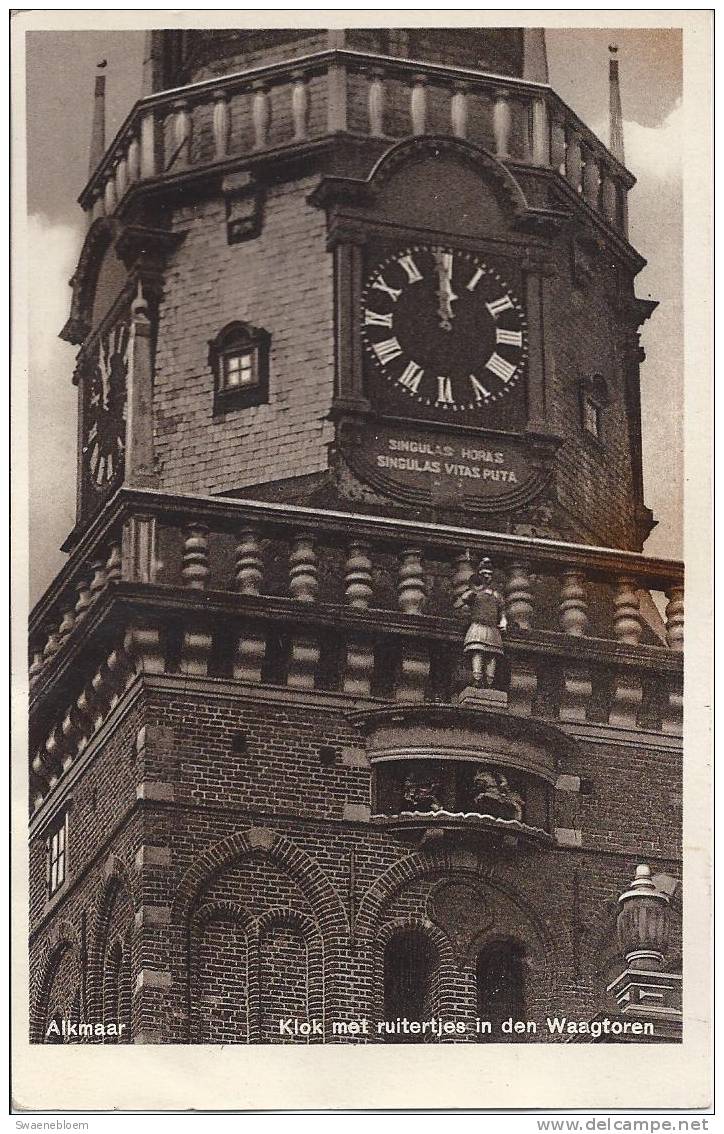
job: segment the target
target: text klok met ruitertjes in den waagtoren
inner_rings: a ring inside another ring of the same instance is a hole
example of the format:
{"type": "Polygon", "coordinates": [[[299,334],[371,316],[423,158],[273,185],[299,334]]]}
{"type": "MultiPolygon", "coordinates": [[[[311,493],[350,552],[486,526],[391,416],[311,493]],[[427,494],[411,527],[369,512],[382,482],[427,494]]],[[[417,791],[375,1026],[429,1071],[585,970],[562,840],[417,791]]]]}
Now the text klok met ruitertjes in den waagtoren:
{"type": "MultiPolygon", "coordinates": [[[[489,1020],[461,1021],[453,1019],[432,1018],[424,1021],[410,1020],[404,1017],[381,1021],[372,1021],[365,1019],[331,1021],[331,1035],[336,1036],[362,1036],[419,1035],[423,1037],[450,1035],[499,1035],[503,1036],[548,1034],[553,1035],[586,1035],[596,1039],[603,1035],[629,1035],[654,1036],[654,1026],[651,1022],[611,1020],[607,1018],[596,1020],[575,1020],[563,1017],[547,1017],[544,1023],[509,1018],[495,1024],[489,1020]]],[[[303,1039],[325,1035],[323,1022],[318,1019],[302,1021],[289,1016],[278,1020],[279,1036],[303,1039]]]]}

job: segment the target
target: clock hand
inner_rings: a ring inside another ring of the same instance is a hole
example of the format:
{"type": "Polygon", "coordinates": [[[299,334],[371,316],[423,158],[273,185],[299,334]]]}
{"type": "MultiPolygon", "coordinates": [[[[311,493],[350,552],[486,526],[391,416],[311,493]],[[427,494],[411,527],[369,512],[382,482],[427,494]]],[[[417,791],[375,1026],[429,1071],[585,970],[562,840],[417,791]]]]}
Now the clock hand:
{"type": "Polygon", "coordinates": [[[451,330],[454,313],[451,303],[459,298],[452,290],[452,255],[444,252],[436,252],[435,257],[438,275],[438,313],[441,329],[451,330]]]}
{"type": "Polygon", "coordinates": [[[99,370],[101,377],[103,394],[102,397],[102,407],[105,412],[109,407],[110,385],[110,379],[107,364],[103,352],[102,343],[99,347],[99,370]]]}

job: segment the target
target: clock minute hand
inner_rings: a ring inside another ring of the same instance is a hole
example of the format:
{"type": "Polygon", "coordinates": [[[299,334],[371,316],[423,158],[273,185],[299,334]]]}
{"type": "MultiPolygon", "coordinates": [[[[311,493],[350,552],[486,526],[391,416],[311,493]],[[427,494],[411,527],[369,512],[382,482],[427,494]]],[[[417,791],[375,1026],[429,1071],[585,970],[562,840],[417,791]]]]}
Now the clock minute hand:
{"type": "Polygon", "coordinates": [[[436,258],[438,277],[438,312],[441,329],[452,330],[452,321],[454,314],[451,303],[458,298],[452,289],[452,262],[450,257],[444,253],[437,253],[436,258]]]}

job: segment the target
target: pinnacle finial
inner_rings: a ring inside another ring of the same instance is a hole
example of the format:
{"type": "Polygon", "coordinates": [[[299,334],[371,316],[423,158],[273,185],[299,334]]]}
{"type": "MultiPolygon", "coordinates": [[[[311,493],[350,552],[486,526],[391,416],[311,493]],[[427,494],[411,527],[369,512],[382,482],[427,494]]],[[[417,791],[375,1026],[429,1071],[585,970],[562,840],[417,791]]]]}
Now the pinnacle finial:
{"type": "Polygon", "coordinates": [[[104,69],[107,63],[105,59],[97,64],[97,70],[95,75],[93,117],[89,153],[89,176],[93,175],[105,152],[105,100],[106,78],[104,69]]]}
{"type": "Polygon", "coordinates": [[[131,312],[133,317],[137,319],[139,318],[143,319],[148,317],[148,304],[143,292],[142,282],[139,277],[137,285],[137,293],[131,305],[131,312]]]}
{"type": "Polygon", "coordinates": [[[624,152],[623,120],[619,76],[618,45],[610,44],[609,49],[610,56],[609,63],[609,147],[613,155],[623,163],[625,159],[624,152]]]}

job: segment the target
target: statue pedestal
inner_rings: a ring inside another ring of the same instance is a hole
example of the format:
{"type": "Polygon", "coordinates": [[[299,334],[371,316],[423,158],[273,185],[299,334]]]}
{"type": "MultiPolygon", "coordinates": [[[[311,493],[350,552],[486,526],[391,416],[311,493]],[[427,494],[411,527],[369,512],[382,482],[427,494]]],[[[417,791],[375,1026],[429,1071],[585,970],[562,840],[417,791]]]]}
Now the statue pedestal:
{"type": "Polygon", "coordinates": [[[495,689],[479,686],[468,686],[459,693],[458,705],[473,708],[506,710],[508,702],[507,693],[495,689]]]}

